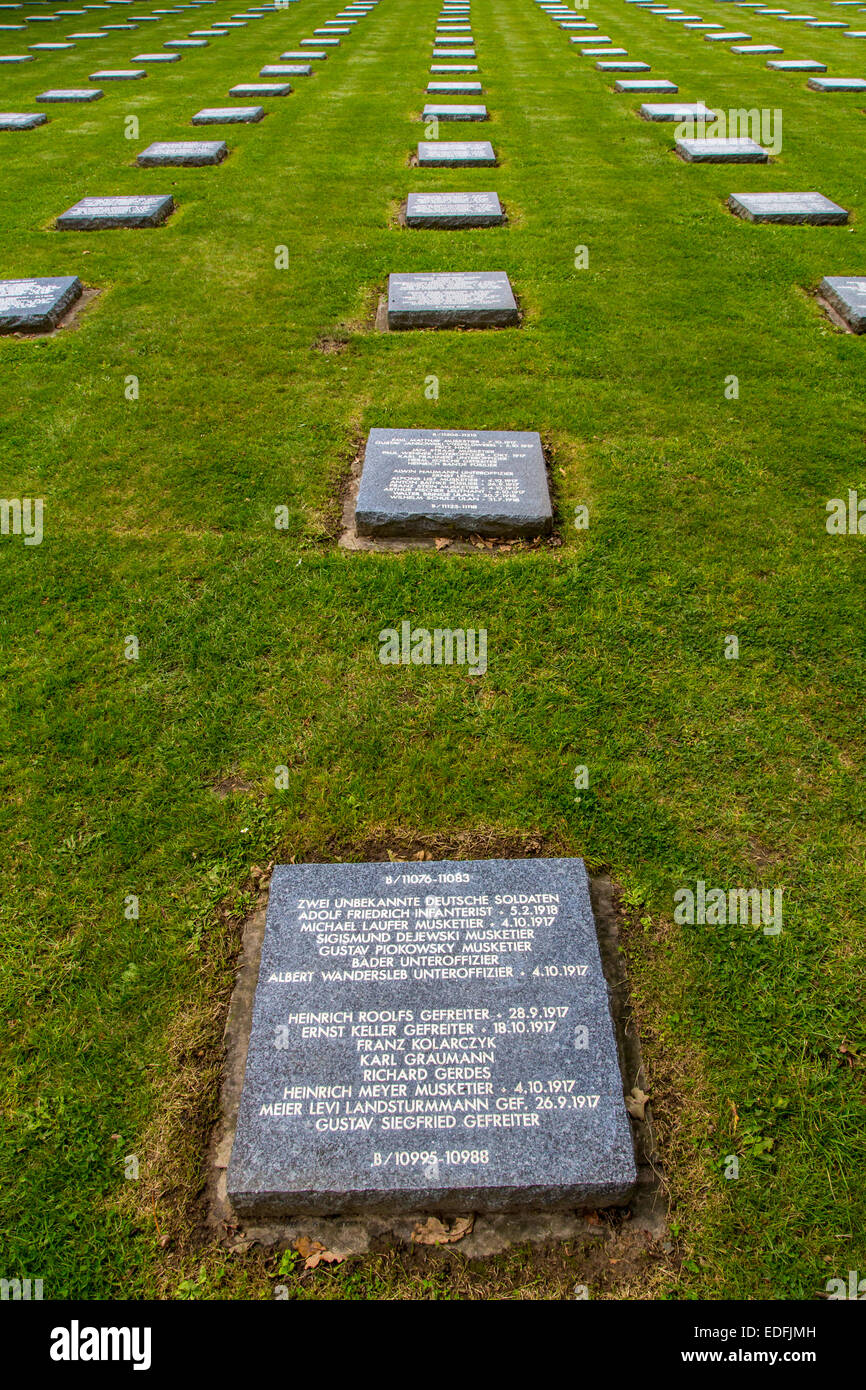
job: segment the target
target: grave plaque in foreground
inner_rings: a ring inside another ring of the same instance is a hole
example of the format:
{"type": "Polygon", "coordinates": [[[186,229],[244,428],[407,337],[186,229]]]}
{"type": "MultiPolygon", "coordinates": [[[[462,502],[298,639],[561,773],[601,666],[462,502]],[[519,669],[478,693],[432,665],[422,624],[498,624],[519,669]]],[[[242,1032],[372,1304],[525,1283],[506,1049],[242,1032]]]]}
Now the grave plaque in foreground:
{"type": "Polygon", "coordinates": [[[831,225],[845,224],[848,220],[848,211],[818,192],[755,192],[731,194],[727,204],[733,213],[748,221],[790,224],[831,225]]]}
{"type": "Polygon", "coordinates": [[[626,1202],[636,1182],[633,1147],[584,865],[579,859],[280,865],[273,873],[242,1097],[227,1181],[228,1198],[242,1218],[363,1211],[487,1211],[603,1205],[626,1202]]]}
{"type": "Polygon", "coordinates": [[[46,332],[55,328],[68,309],[81,297],[83,287],[77,276],[10,280],[0,281],[0,333],[27,332],[46,332]]]}
{"type": "Polygon", "coordinates": [[[854,333],[866,333],[866,275],[853,277],[824,277],[819,288],[819,293],[835,310],[854,333]]]}
{"type": "Polygon", "coordinates": [[[56,228],[63,230],[98,230],[114,228],[131,228],[154,227],[162,224],[175,208],[172,195],[125,196],[85,197],[56,219],[56,228]]]}
{"type": "Polygon", "coordinates": [[[462,536],[481,535],[504,539],[541,536],[552,528],[552,512],[545,462],[539,434],[532,432],[506,432],[475,430],[372,429],[368,436],[355,512],[357,534],[376,537],[462,536]]]}
{"type": "Polygon", "coordinates": [[[390,274],[388,286],[387,317],[388,327],[393,330],[432,328],[476,328],[513,326],[519,322],[519,314],[507,274],[500,271],[488,272],[415,272],[390,274]]]}
{"type": "Polygon", "coordinates": [[[47,122],[47,118],[44,113],[0,113],[0,131],[27,130],[34,128],[47,122]]]}

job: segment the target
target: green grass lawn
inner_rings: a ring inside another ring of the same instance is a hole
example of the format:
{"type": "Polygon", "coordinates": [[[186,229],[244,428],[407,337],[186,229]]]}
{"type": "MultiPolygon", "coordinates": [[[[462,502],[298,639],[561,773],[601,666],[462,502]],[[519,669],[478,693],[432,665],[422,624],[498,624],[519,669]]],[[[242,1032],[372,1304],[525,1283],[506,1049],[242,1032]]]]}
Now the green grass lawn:
{"type": "MultiPolygon", "coordinates": [[[[437,0],[387,0],[258,124],[196,131],[188,121],[337,13],[338,5],[303,0],[82,106],[48,106],[49,125],[0,139],[0,278],[74,274],[100,291],[72,328],[42,339],[0,338],[1,495],[46,499],[43,545],[2,536],[3,936],[4,1123],[0,1151],[0,1275],[44,1278],[47,1297],[271,1297],[279,1260],[256,1252],[231,1256],[195,1236],[204,1144],[218,1101],[221,1025],[256,867],[274,860],[358,858],[435,846],[468,857],[496,847],[580,856],[622,885],[626,953],[657,1123],[673,1242],[651,1294],[672,1299],[811,1298],[866,1261],[863,1233],[864,612],[863,537],[827,535],[825,502],[866,486],[866,341],[833,328],[811,295],[824,275],[866,274],[863,97],[827,95],[617,0],[592,0],[589,17],[633,56],[711,106],[783,109],[784,149],[771,166],[689,167],[672,155],[673,126],[650,124],[529,0],[473,0],[472,21],[490,123],[443,128],[443,138],[492,139],[500,168],[414,170],[437,0]],[[351,554],[339,548],[341,496],[365,433],[374,426],[540,430],[548,449],[562,545],[500,553],[351,554]],[[379,334],[370,326],[389,271],[507,270],[525,315],[517,331],[379,334]],[[401,623],[488,629],[488,673],[379,665],[378,632],[401,623]],[[724,887],[785,887],[784,931],[674,924],[673,892],[700,879],[724,887]],[[443,232],[400,229],[393,214],[409,190],[496,189],[510,216],[505,228],[443,232]],[[171,192],[179,211],[158,231],[59,233],[53,219],[84,195],[171,192]],[[731,191],[816,189],[853,211],[848,228],[748,226],[723,207],[731,191]],[[231,155],[219,169],[136,169],[135,153],[156,139],[226,138],[231,155]],[[575,765],[589,767],[590,790],[576,798],[575,765]],[[139,1183],[124,1180],[127,1154],[141,1157],[139,1183]],[[724,1179],[727,1154],[740,1156],[739,1180],[724,1179]],[[572,525],[579,503],[589,504],[589,530],[572,525]]],[[[425,1271],[394,1255],[289,1276],[294,1297],[568,1297],[569,1257],[520,1252],[472,1272],[453,1251],[425,1271]]],[[[1,72],[2,110],[30,111],[44,87],[73,85],[238,10],[219,3],[1,72]]],[[[701,11],[842,75],[866,75],[866,42],[713,5],[701,11]]],[[[1,37],[13,54],[86,24],[73,19],[1,37]]],[[[644,1297],[614,1281],[592,1295],[644,1297]]]]}

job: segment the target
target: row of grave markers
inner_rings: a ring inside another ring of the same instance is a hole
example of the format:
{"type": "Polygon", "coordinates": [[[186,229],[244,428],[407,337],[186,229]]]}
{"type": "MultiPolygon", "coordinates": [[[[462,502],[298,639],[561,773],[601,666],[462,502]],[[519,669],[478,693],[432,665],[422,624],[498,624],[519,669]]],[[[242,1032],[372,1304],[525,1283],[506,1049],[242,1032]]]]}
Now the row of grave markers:
{"type": "MultiPolygon", "coordinates": [[[[817,191],[789,192],[768,191],[731,193],[726,203],[732,213],[750,222],[795,225],[846,225],[850,212],[817,191]]],[[[592,33],[592,46],[580,50],[583,55],[596,59],[595,67],[603,73],[651,71],[650,64],[626,61],[624,49],[613,50],[613,40],[607,35],[598,36],[597,25],[574,17],[574,12],[557,0],[535,0],[541,10],[568,33],[573,44],[592,33]],[[616,51],[617,58],[601,59],[598,54],[616,51]]],[[[752,137],[728,137],[711,134],[676,136],[674,146],[676,154],[687,163],[769,163],[769,153],[752,137]]],[[[835,320],[857,333],[866,332],[866,276],[824,276],[819,287],[819,295],[835,320]]],[[[693,129],[711,128],[717,123],[715,112],[703,102],[691,103],[644,103],[639,110],[644,119],[656,122],[675,122],[693,129]]],[[[666,79],[620,77],[614,84],[615,93],[676,94],[679,86],[666,79]]],[[[699,17],[647,0],[624,0],[668,20],[683,20],[685,27],[703,25],[699,17]]],[[[711,40],[749,39],[749,35],[722,28],[722,32],[704,35],[711,40]]],[[[858,79],[850,79],[844,90],[859,90],[858,79]]],[[[811,78],[809,85],[824,79],[811,78]]]]}
{"type": "MultiPolygon", "coordinates": [[[[223,1191],[242,1220],[353,1210],[502,1210],[531,1206],[624,1203],[635,1188],[637,1172],[585,868],[579,859],[536,862],[498,861],[278,866],[273,877],[242,1094],[223,1191]]],[[[367,536],[541,535],[552,523],[545,461],[538,432],[372,429],[367,440],[355,515],[358,532],[367,536]]],[[[390,275],[387,326],[397,328],[511,325],[518,310],[506,274],[492,273],[390,275]]],[[[431,96],[481,95],[467,0],[442,0],[427,92],[431,96]]],[[[459,227],[500,223],[504,215],[496,192],[409,194],[405,219],[416,226],[459,227]]],[[[425,106],[424,118],[446,121],[484,121],[486,107],[425,106]]],[[[492,149],[481,158],[455,143],[442,162],[454,165],[492,164],[492,149]]]]}
{"type": "MultiPolygon", "coordinates": [[[[76,275],[0,281],[0,333],[41,333],[53,331],[82,295],[84,286],[76,275]]],[[[161,226],[176,208],[172,194],[152,194],[139,196],[85,197],[61,214],[54,223],[58,230],[84,231],[161,226]]],[[[329,47],[339,46],[341,36],[352,32],[352,25],[371,12],[379,0],[352,0],[330,25],[315,31],[316,38],[301,41],[301,50],[282,53],[280,63],[263,66],[259,76],[310,75],[311,63],[282,62],[291,59],[326,60],[329,47]]],[[[156,141],[139,153],[135,162],[141,167],[204,166],[222,163],[228,152],[226,141],[156,141]]],[[[231,124],[260,121],[265,113],[263,106],[205,107],[190,118],[193,125],[231,124]]],[[[293,91],[291,84],[283,80],[278,82],[240,83],[230,89],[229,95],[236,98],[284,97],[293,91]]],[[[57,89],[41,94],[39,101],[76,103],[103,95],[99,91],[57,89]]],[[[43,113],[1,113],[0,129],[27,129],[44,122],[43,113]]],[[[273,4],[252,8],[247,14],[258,17],[286,7],[273,4]]]]}

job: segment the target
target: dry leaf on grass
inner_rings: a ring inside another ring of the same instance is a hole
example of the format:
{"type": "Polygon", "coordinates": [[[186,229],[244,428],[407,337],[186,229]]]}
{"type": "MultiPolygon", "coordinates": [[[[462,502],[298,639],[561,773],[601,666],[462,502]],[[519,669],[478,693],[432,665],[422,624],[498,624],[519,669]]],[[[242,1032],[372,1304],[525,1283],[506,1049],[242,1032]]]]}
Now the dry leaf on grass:
{"type": "Polygon", "coordinates": [[[446,548],[450,545],[450,538],[439,537],[435,539],[435,547],[438,552],[446,548]]]}
{"type": "Polygon", "coordinates": [[[443,1221],[436,1217],[432,1216],[416,1225],[412,1233],[412,1240],[417,1244],[436,1245],[458,1241],[471,1232],[474,1225],[474,1214],[464,1217],[452,1218],[450,1225],[446,1225],[443,1221]]]}
{"type": "Polygon", "coordinates": [[[311,1240],[307,1237],[300,1237],[295,1243],[294,1247],[305,1260],[305,1269],[313,1270],[322,1262],[330,1264],[343,1262],[345,1256],[337,1254],[329,1250],[320,1242],[316,1240],[311,1240]]]}
{"type": "Polygon", "coordinates": [[[629,1114],[634,1118],[641,1120],[645,1119],[645,1107],[650,1098],[648,1094],[642,1091],[639,1087],[635,1086],[630,1093],[625,1096],[625,1103],[629,1114]]]}

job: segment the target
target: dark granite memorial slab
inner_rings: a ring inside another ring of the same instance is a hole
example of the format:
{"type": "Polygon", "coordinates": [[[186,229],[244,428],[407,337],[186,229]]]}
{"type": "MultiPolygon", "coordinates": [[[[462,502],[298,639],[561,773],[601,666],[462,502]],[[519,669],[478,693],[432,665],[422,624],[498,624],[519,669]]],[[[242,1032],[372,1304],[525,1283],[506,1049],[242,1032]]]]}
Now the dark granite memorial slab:
{"type": "Polygon", "coordinates": [[[461,80],[455,81],[429,81],[426,90],[429,95],[482,95],[483,91],[482,85],[479,81],[461,80]]]}
{"type": "Polygon", "coordinates": [[[766,67],[771,70],[798,72],[826,72],[826,65],[816,60],[772,60],[767,62],[766,67]]]}
{"type": "Polygon", "coordinates": [[[836,311],[853,332],[860,334],[866,332],[866,276],[854,277],[824,277],[818,291],[836,311]]]}
{"type": "Polygon", "coordinates": [[[552,512],[545,463],[539,436],[533,432],[509,432],[458,430],[376,430],[369,432],[355,512],[356,529],[361,536],[383,537],[466,536],[477,534],[501,538],[535,537],[548,533],[552,526],[552,512]]]}
{"type": "Polygon", "coordinates": [[[434,141],[432,142],[419,142],[417,148],[417,158],[419,167],[469,167],[494,166],[497,162],[492,143],[485,141],[452,142],[448,141],[434,141]]]}
{"type": "Polygon", "coordinates": [[[440,121],[481,121],[489,119],[486,105],[461,105],[457,104],[447,105],[429,103],[424,106],[422,113],[422,120],[426,121],[433,119],[440,121]]]}
{"type": "Polygon", "coordinates": [[[220,164],[227,156],[228,150],[225,141],[181,141],[177,142],[154,142],[138,154],[136,162],[140,167],[162,167],[166,166],[197,167],[220,164]]]}
{"type": "Polygon", "coordinates": [[[676,84],[666,79],[646,78],[648,79],[618,79],[614,85],[614,91],[621,93],[642,93],[675,94],[680,90],[676,84]]]}
{"type": "Polygon", "coordinates": [[[696,121],[700,120],[709,121],[714,119],[713,111],[700,103],[646,103],[641,105],[640,112],[643,119],[659,122],[672,122],[681,123],[688,120],[696,121]]]}
{"type": "Polygon", "coordinates": [[[90,89],[49,89],[35,97],[36,102],[49,103],[86,103],[101,99],[104,94],[100,90],[90,89]]]}
{"type": "Polygon", "coordinates": [[[192,125],[215,125],[241,123],[254,123],[263,119],[265,112],[262,106],[249,106],[247,107],[219,108],[205,108],[196,113],[191,119],[192,125]]]}
{"type": "Polygon", "coordinates": [[[866,78],[843,78],[813,77],[808,79],[807,86],[812,90],[825,93],[842,92],[861,92],[866,91],[866,78]]]}
{"type": "Polygon", "coordinates": [[[388,327],[393,330],[432,328],[473,328],[513,326],[519,322],[519,315],[507,275],[503,272],[412,272],[389,275],[387,315],[388,327]]]}
{"type": "Polygon", "coordinates": [[[748,138],[727,139],[718,137],[683,139],[676,140],[675,148],[678,155],[687,162],[718,163],[763,163],[768,161],[768,152],[754,141],[748,138]]]}
{"type": "Polygon", "coordinates": [[[578,859],[429,861],[421,866],[386,863],[278,865],[273,872],[241,1101],[227,1179],[228,1200],[242,1219],[380,1211],[490,1212],[623,1205],[637,1184],[634,1149],[585,867],[578,859]]]}
{"type": "Polygon", "coordinates": [[[0,131],[28,130],[47,123],[47,116],[43,113],[0,113],[0,131]]]}
{"type": "Polygon", "coordinates": [[[747,221],[787,224],[832,225],[845,224],[848,220],[849,212],[817,192],[748,192],[729,195],[728,205],[732,212],[747,221]]]}
{"type": "Polygon", "coordinates": [[[163,224],[175,207],[172,195],[124,196],[85,197],[58,218],[55,225],[60,230],[97,230],[115,228],[132,228],[153,227],[163,224]]]}
{"type": "Polygon", "coordinates": [[[308,76],[312,74],[312,67],[308,64],[296,63],[292,64],[268,64],[260,69],[259,76],[264,78],[298,76],[308,76]]]}
{"type": "Polygon", "coordinates": [[[405,220],[408,227],[416,228],[457,228],[502,225],[506,219],[497,194],[493,192],[444,192],[440,193],[412,193],[408,194],[405,220]]]}
{"type": "Polygon", "coordinates": [[[78,277],[59,277],[11,280],[0,281],[0,333],[27,332],[47,332],[55,328],[67,311],[81,296],[84,287],[78,277]]]}
{"type": "Polygon", "coordinates": [[[243,98],[284,97],[293,91],[290,83],[247,83],[237,85],[229,90],[229,95],[234,97],[243,98]]]}

